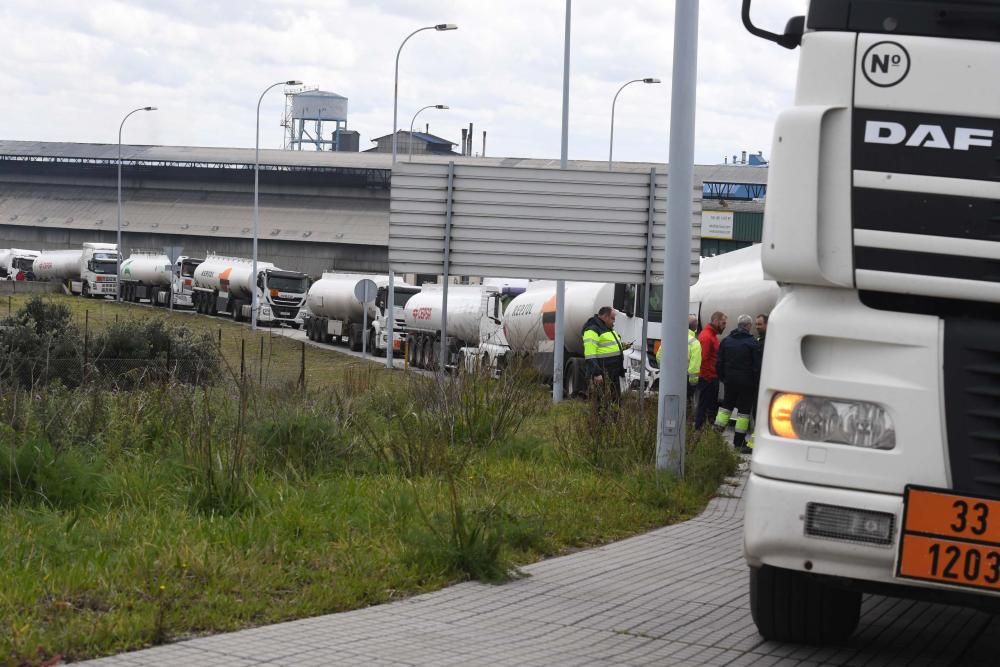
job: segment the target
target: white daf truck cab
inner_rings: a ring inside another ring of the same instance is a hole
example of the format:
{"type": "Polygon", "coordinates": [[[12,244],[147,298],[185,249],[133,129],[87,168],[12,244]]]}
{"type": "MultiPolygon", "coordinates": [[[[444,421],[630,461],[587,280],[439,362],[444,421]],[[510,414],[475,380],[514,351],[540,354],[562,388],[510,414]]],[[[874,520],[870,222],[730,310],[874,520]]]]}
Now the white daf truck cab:
{"type": "Polygon", "coordinates": [[[760,29],[750,19],[750,0],[743,0],[743,22],[751,32],[788,48],[801,47],[794,106],[776,120],[761,256],[765,274],[782,286],[770,319],[761,382],[755,444],[747,486],[744,541],[750,576],[751,609],[759,631],[769,640],[820,643],[843,640],[857,628],[863,591],[996,609],[1000,589],[1000,0],[811,0],[807,16],[792,19],[782,36],[760,29]]]}

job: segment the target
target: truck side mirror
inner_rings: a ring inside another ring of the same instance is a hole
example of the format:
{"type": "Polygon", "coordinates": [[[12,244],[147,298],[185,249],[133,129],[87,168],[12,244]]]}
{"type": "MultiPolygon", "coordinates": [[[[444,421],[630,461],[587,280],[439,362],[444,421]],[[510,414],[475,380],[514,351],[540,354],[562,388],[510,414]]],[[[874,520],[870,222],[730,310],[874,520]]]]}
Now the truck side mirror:
{"type": "Polygon", "coordinates": [[[800,45],[805,29],[805,16],[793,16],[787,23],[783,34],[781,35],[759,28],[753,24],[750,15],[751,0],[743,0],[742,7],[742,22],[746,29],[753,35],[775,43],[787,49],[794,49],[800,45]]]}

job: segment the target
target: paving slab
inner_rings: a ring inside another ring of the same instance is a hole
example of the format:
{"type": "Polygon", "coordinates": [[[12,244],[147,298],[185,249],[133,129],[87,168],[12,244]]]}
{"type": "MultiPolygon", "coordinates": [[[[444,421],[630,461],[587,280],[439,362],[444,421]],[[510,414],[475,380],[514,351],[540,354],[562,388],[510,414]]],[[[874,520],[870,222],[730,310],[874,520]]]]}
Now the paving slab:
{"type": "Polygon", "coordinates": [[[552,666],[611,665],[669,665],[839,667],[874,667],[912,665],[1000,665],[1000,623],[990,614],[958,607],[866,595],[859,630],[844,647],[814,647],[763,641],[751,620],[747,591],[748,569],[742,558],[743,470],[697,518],[614,543],[523,567],[526,577],[499,586],[469,583],[375,607],[197,639],[83,663],[95,667],[125,667],[171,665],[208,665],[221,667],[361,665],[411,666],[480,665],[552,666]]]}

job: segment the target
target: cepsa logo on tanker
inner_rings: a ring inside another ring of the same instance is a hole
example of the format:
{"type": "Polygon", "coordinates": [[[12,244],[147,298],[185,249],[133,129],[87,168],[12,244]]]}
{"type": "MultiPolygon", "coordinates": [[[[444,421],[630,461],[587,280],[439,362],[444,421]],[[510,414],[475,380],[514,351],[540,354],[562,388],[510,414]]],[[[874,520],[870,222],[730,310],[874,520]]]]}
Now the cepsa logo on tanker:
{"type": "Polygon", "coordinates": [[[414,320],[431,320],[431,315],[432,309],[429,307],[421,307],[419,308],[414,308],[412,312],[414,320]]]}

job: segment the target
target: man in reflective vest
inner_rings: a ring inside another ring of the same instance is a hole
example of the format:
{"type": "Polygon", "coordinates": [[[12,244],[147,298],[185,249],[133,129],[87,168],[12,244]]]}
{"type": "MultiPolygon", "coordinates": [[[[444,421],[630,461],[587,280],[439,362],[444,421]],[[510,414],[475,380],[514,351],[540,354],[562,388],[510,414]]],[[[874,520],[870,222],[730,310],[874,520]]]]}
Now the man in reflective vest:
{"type": "Polygon", "coordinates": [[[586,322],[582,332],[583,346],[587,372],[592,381],[594,396],[599,414],[603,415],[609,405],[619,405],[621,397],[620,379],[624,374],[623,353],[625,348],[618,333],[613,329],[616,316],[614,309],[608,306],[604,306],[586,322]]]}
{"type": "MultiPolygon", "coordinates": [[[[687,396],[689,403],[692,401],[699,379],[700,370],[702,362],[702,355],[701,344],[695,334],[697,326],[697,317],[693,315],[689,315],[689,328],[688,337],[687,396]]],[[[656,353],[656,360],[658,365],[662,370],[662,345],[658,345],[656,353]]]]}
{"type": "Polygon", "coordinates": [[[739,315],[736,329],[721,343],[718,355],[717,366],[718,377],[724,385],[724,397],[716,418],[715,425],[720,431],[727,427],[731,417],[735,414],[736,422],[735,426],[734,447],[742,453],[750,453],[745,441],[749,429],[751,409],[755,401],[760,379],[761,367],[761,351],[757,340],[749,333],[753,322],[750,315],[739,315]]]}

